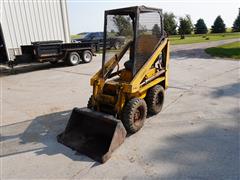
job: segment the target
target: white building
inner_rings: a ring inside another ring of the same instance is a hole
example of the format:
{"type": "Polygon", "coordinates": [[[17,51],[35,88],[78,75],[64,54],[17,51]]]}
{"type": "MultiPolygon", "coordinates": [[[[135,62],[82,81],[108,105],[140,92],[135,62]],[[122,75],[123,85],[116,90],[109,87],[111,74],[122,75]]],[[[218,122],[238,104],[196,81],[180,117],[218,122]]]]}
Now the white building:
{"type": "Polygon", "coordinates": [[[0,61],[3,62],[9,60],[13,60],[16,55],[21,54],[20,45],[30,45],[31,42],[40,41],[61,40],[65,42],[70,42],[70,36],[67,6],[66,0],[1,0],[0,3],[0,61]]]}

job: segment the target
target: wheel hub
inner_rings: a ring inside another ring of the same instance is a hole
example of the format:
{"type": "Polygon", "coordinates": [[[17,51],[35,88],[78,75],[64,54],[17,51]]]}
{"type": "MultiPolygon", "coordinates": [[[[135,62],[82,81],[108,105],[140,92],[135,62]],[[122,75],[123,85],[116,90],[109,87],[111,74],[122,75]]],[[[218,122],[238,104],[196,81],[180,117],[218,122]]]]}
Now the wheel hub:
{"type": "Polygon", "coordinates": [[[87,52],[84,56],[85,61],[90,61],[91,59],[91,55],[88,53],[87,52]]]}
{"type": "Polygon", "coordinates": [[[73,63],[77,63],[78,62],[78,58],[77,55],[72,55],[71,58],[71,62],[73,63]]]}
{"type": "Polygon", "coordinates": [[[141,110],[138,108],[134,114],[134,123],[137,127],[139,125],[142,119],[141,110]]]}

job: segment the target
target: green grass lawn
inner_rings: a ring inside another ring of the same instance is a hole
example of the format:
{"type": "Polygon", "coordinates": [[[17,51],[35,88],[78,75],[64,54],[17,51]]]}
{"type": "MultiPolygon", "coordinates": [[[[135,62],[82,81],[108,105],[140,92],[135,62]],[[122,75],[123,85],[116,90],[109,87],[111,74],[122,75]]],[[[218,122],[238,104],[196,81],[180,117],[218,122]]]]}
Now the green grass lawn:
{"type": "Polygon", "coordinates": [[[226,32],[230,33],[231,31],[232,33],[232,28],[226,28],[226,32]]]}
{"type": "Polygon", "coordinates": [[[79,33],[81,34],[71,35],[71,39],[78,39],[83,38],[84,35],[86,35],[86,33],[79,33]]]}
{"type": "Polygon", "coordinates": [[[180,39],[180,36],[178,35],[170,36],[170,42],[172,45],[183,44],[188,44],[204,42],[215,41],[229,39],[240,38],[240,33],[218,33],[220,34],[215,34],[197,35],[187,35],[186,34],[185,39],[180,39]]]}
{"type": "Polygon", "coordinates": [[[231,43],[216,47],[208,48],[204,50],[209,54],[213,56],[222,57],[232,58],[233,59],[240,60],[240,41],[232,43],[231,43]]]}
{"type": "MultiPolygon", "coordinates": [[[[197,35],[193,34],[191,35],[187,35],[186,34],[185,39],[180,39],[180,36],[178,35],[174,35],[170,36],[170,43],[173,45],[184,44],[188,44],[204,42],[215,41],[229,39],[240,38],[240,33],[218,33],[220,34],[215,34],[197,35]]],[[[71,38],[74,39],[80,38],[82,37],[84,33],[83,33],[79,35],[71,35],[71,38]]]]}

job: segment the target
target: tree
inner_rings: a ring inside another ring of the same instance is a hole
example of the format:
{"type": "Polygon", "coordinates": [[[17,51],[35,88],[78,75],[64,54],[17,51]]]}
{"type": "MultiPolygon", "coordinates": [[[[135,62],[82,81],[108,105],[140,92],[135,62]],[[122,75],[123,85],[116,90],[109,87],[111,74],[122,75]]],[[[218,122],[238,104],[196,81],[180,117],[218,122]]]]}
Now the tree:
{"type": "Polygon", "coordinates": [[[164,18],[164,30],[168,33],[166,34],[173,35],[177,34],[177,29],[176,31],[177,25],[177,23],[175,19],[176,18],[174,14],[172,13],[167,13],[167,12],[163,14],[164,18]]]}
{"type": "Polygon", "coordinates": [[[191,34],[191,33],[193,29],[193,27],[191,19],[189,15],[186,15],[186,17],[180,17],[179,21],[180,25],[179,26],[178,31],[181,36],[181,39],[184,39],[185,38],[185,34],[191,34]]]}
{"type": "Polygon", "coordinates": [[[147,32],[147,29],[146,25],[139,24],[139,34],[143,34],[147,32]]]}
{"type": "Polygon", "coordinates": [[[152,34],[158,36],[156,37],[160,37],[161,33],[160,28],[158,24],[155,24],[152,29],[152,34]]]}
{"type": "Polygon", "coordinates": [[[240,10],[239,13],[233,24],[232,31],[235,32],[240,32],[240,10]]]}
{"type": "Polygon", "coordinates": [[[117,15],[113,17],[113,21],[118,31],[118,33],[117,34],[121,36],[127,36],[132,35],[132,28],[131,21],[130,17],[127,17],[127,18],[123,16],[119,15],[117,15]]]}
{"type": "Polygon", "coordinates": [[[196,24],[195,25],[194,33],[197,34],[206,34],[208,31],[207,27],[203,19],[198,19],[196,24]]]}
{"type": "Polygon", "coordinates": [[[212,28],[211,32],[214,33],[222,33],[226,32],[226,27],[222,18],[220,17],[222,16],[217,16],[217,18],[216,18],[212,27],[212,28]]]}

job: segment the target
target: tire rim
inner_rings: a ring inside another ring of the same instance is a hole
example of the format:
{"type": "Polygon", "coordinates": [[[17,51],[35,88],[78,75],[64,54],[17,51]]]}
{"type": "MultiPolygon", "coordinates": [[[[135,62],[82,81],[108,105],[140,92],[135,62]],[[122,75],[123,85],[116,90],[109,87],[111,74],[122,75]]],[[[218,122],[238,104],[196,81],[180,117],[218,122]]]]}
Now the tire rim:
{"type": "Polygon", "coordinates": [[[144,108],[140,107],[138,108],[137,108],[136,112],[135,112],[133,117],[134,123],[136,126],[140,126],[143,118],[143,109],[144,108]]]}
{"type": "Polygon", "coordinates": [[[74,55],[71,55],[70,59],[73,64],[77,64],[79,60],[79,57],[77,55],[73,54],[74,55]]]}
{"type": "Polygon", "coordinates": [[[85,53],[84,55],[84,59],[86,62],[90,62],[91,61],[91,57],[90,53],[85,53]]]}

